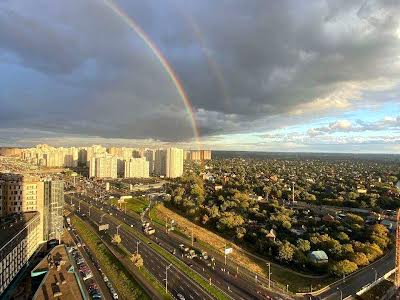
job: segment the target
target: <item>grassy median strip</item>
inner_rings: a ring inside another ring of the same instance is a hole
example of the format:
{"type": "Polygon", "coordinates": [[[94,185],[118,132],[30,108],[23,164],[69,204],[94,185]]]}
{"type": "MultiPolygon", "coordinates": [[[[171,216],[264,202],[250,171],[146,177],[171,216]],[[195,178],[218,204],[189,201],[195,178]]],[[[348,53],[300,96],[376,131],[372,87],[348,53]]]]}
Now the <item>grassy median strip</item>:
{"type": "MultiPolygon", "coordinates": [[[[165,289],[152,273],[150,273],[145,267],[138,269],[138,270],[148,282],[150,282],[153,287],[158,291],[160,295],[162,295],[164,299],[172,299],[171,295],[166,293],[165,289]]],[[[119,243],[118,248],[123,251],[124,254],[129,257],[132,253],[121,244],[120,245],[119,243]]]]}
{"type": "Polygon", "coordinates": [[[158,245],[153,243],[150,239],[143,234],[139,232],[112,216],[110,216],[116,224],[122,224],[122,227],[127,231],[131,233],[138,239],[145,243],[163,257],[181,271],[187,275],[204,289],[216,299],[228,299],[230,298],[220,290],[214,286],[208,284],[210,283],[183,262],[178,259],[173,255],[158,245]]]}
{"type": "Polygon", "coordinates": [[[129,273],[119,260],[112,254],[98,237],[92,228],[75,216],[72,216],[72,222],[79,234],[88,246],[99,262],[104,272],[113,283],[124,299],[150,299],[142,288],[129,273]]]}

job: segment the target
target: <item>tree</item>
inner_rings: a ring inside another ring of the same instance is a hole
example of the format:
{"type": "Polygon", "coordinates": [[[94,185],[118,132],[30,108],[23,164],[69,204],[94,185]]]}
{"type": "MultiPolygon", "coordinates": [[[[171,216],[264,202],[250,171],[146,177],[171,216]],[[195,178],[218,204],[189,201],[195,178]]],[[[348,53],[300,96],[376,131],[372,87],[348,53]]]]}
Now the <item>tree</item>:
{"type": "Polygon", "coordinates": [[[348,242],[350,239],[348,235],[344,232],[339,232],[337,235],[337,239],[343,242],[348,242]]]}
{"type": "Polygon", "coordinates": [[[236,228],[236,238],[240,240],[243,238],[246,233],[246,229],[244,227],[240,226],[236,228]]]}
{"type": "Polygon", "coordinates": [[[121,236],[119,234],[115,234],[112,239],[112,242],[116,244],[120,244],[122,240],[121,241],[121,236]]]}
{"type": "Polygon", "coordinates": [[[282,261],[283,262],[288,263],[292,261],[294,253],[295,253],[295,247],[290,243],[286,241],[287,242],[285,242],[279,246],[278,251],[278,260],[282,261]]]}
{"type": "Polygon", "coordinates": [[[350,260],[355,263],[358,265],[356,266],[365,266],[369,264],[369,261],[367,257],[364,253],[360,252],[357,252],[350,255],[350,260]]]}
{"type": "Polygon", "coordinates": [[[307,240],[302,239],[298,239],[297,242],[297,246],[300,251],[304,252],[308,252],[311,248],[310,242],[307,240]]]}
{"type": "Polygon", "coordinates": [[[232,212],[226,212],[225,214],[224,212],[218,223],[219,228],[223,230],[225,228],[232,229],[243,224],[245,222],[244,221],[243,217],[232,212]]]}
{"type": "Polygon", "coordinates": [[[130,259],[136,267],[140,269],[142,266],[143,268],[143,259],[140,254],[139,254],[133,253],[135,254],[132,254],[130,259]]]}
{"type": "Polygon", "coordinates": [[[357,264],[351,261],[347,260],[340,260],[342,261],[335,262],[330,266],[330,270],[331,274],[332,274],[339,277],[350,274],[357,270],[358,268],[357,264]]]}
{"type": "Polygon", "coordinates": [[[380,224],[376,224],[372,226],[372,233],[378,236],[382,237],[386,237],[388,234],[388,230],[384,225],[380,224]]]}

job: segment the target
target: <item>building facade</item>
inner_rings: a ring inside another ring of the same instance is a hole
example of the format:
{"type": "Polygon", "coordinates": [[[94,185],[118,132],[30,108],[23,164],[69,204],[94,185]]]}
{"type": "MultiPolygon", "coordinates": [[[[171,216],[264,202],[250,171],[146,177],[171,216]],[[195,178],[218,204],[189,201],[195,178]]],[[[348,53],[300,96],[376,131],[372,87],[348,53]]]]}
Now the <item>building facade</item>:
{"type": "Polygon", "coordinates": [[[142,158],[131,158],[130,160],[126,160],[124,161],[125,165],[124,177],[127,178],[148,178],[149,176],[149,162],[144,157],[142,158]]]}
{"type": "Polygon", "coordinates": [[[105,156],[96,157],[92,157],[90,161],[89,168],[89,176],[91,177],[102,178],[117,178],[118,176],[118,165],[117,158],[113,156],[109,155],[103,155],[105,156]]]}
{"type": "Polygon", "coordinates": [[[34,212],[32,213],[23,213],[17,223],[13,222],[12,227],[6,228],[10,225],[3,225],[3,231],[0,240],[0,296],[10,284],[17,274],[22,269],[38,248],[42,240],[41,238],[40,215],[34,212]]]}

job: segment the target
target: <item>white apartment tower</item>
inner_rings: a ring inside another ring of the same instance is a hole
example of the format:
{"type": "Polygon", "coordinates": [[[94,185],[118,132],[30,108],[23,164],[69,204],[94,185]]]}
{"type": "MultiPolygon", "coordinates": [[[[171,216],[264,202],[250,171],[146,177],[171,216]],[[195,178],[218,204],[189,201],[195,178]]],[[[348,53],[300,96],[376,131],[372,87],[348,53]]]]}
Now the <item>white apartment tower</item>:
{"type": "Polygon", "coordinates": [[[144,157],[142,158],[131,158],[130,160],[126,160],[124,161],[125,165],[124,176],[126,178],[148,178],[149,176],[149,163],[144,157]]]}
{"type": "Polygon", "coordinates": [[[166,172],[165,176],[168,178],[172,178],[181,177],[183,174],[183,149],[173,148],[168,148],[166,151],[166,172]]]}
{"type": "Polygon", "coordinates": [[[97,157],[93,157],[90,159],[89,168],[89,177],[106,178],[117,178],[117,158],[112,156],[106,155],[102,155],[104,156],[97,157]]]}

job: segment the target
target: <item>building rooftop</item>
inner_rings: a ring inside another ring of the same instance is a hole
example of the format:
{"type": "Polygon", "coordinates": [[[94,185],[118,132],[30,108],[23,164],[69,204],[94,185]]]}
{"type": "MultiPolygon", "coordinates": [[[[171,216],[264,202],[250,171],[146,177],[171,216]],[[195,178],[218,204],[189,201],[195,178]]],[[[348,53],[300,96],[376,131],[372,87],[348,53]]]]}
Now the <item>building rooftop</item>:
{"type": "Polygon", "coordinates": [[[314,257],[317,260],[328,260],[328,257],[326,253],[324,252],[326,251],[318,250],[316,251],[312,251],[310,254],[310,256],[314,257]]]}
{"type": "Polygon", "coordinates": [[[6,217],[0,218],[0,228],[1,232],[0,237],[0,250],[9,242],[15,237],[16,237],[19,232],[25,228],[26,224],[39,214],[38,212],[25,212],[27,213],[17,214],[11,215],[6,217]]]}
{"type": "Polygon", "coordinates": [[[63,299],[72,299],[76,300],[83,299],[79,283],[78,283],[74,267],[67,252],[65,245],[59,245],[52,249],[48,256],[46,257],[32,270],[31,275],[32,278],[42,278],[42,279],[32,299],[50,299],[54,298],[63,299]]]}

